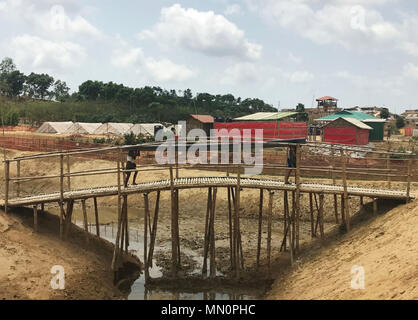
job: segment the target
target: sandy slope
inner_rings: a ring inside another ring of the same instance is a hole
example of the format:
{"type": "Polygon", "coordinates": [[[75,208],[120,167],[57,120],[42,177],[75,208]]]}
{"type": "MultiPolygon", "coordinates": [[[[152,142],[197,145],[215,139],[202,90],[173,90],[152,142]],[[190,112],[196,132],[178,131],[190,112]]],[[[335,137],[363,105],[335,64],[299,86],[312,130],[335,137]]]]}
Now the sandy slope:
{"type": "Polygon", "coordinates": [[[418,299],[418,200],[407,205],[403,205],[395,208],[385,214],[354,228],[352,232],[342,236],[325,248],[316,249],[301,258],[302,262],[288,274],[280,275],[267,297],[271,299],[418,299]],[[363,266],[365,270],[365,290],[353,290],[350,285],[352,277],[350,272],[353,265],[363,266]]]}
{"type": "Polygon", "coordinates": [[[57,219],[41,216],[41,231],[38,235],[34,233],[29,221],[30,215],[20,213],[19,217],[11,215],[5,216],[2,210],[0,216],[0,299],[110,299],[121,298],[122,294],[112,285],[112,274],[109,269],[112,251],[91,242],[90,249],[94,248],[94,252],[83,248],[82,239],[75,238],[70,242],[63,242],[59,240],[56,227],[50,228],[52,224],[56,224],[57,219]],[[62,265],[65,270],[65,290],[52,290],[50,284],[53,276],[50,272],[52,265],[62,265]]]}

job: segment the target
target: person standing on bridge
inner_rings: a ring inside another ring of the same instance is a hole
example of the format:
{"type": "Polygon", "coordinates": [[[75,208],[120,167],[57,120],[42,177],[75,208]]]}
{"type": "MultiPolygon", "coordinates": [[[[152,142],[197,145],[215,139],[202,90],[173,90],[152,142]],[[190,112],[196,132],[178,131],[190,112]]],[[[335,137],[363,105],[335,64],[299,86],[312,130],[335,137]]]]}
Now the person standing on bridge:
{"type": "Polygon", "coordinates": [[[290,145],[288,146],[287,157],[287,165],[289,169],[286,170],[285,179],[285,184],[289,184],[289,178],[292,172],[293,170],[295,174],[295,180],[296,178],[296,170],[289,168],[296,168],[297,165],[296,164],[297,159],[296,154],[297,146],[295,145],[290,145]]]}
{"type": "MultiPolygon", "coordinates": [[[[129,150],[128,152],[126,166],[125,170],[136,170],[136,165],[135,160],[138,155],[139,157],[139,150],[129,150]]],[[[131,174],[132,172],[130,171],[128,172],[126,172],[126,177],[124,183],[125,188],[128,186],[128,182],[131,174]]],[[[138,173],[139,172],[135,171],[133,177],[133,185],[136,185],[136,178],[138,173]]]]}

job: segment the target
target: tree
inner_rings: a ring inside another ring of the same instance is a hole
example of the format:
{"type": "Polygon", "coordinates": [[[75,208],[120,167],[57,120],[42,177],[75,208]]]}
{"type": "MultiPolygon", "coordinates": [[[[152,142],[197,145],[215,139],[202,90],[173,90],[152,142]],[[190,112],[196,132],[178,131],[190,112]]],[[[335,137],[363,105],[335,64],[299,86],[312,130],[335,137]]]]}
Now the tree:
{"type": "Polygon", "coordinates": [[[300,122],[304,122],[308,121],[308,115],[305,111],[305,109],[304,104],[298,103],[298,105],[296,107],[296,112],[298,112],[298,114],[296,116],[296,120],[300,122]]]}
{"type": "Polygon", "coordinates": [[[388,119],[390,115],[388,109],[389,108],[382,108],[381,112],[380,113],[380,118],[384,119],[388,119]]]}
{"type": "Polygon", "coordinates": [[[16,70],[16,66],[11,58],[7,57],[0,62],[0,76],[4,74],[8,74],[16,70]]]}
{"type": "Polygon", "coordinates": [[[43,99],[50,94],[48,90],[52,85],[54,82],[54,78],[50,76],[47,74],[37,74],[32,72],[27,78],[26,81],[26,86],[25,90],[30,97],[33,97],[43,99]]]}
{"type": "Polygon", "coordinates": [[[79,86],[79,93],[84,96],[87,100],[96,100],[101,96],[100,93],[103,92],[103,88],[104,88],[103,82],[87,80],[79,86]]]}
{"type": "Polygon", "coordinates": [[[405,122],[403,118],[399,116],[396,116],[396,127],[399,129],[404,127],[405,126],[405,122]]]}
{"type": "Polygon", "coordinates": [[[69,92],[70,88],[67,85],[65,81],[57,80],[54,84],[53,96],[54,96],[57,101],[63,102],[67,99],[69,98],[69,92]]]}
{"type": "Polygon", "coordinates": [[[9,90],[9,95],[14,97],[19,96],[22,92],[26,78],[24,74],[17,70],[16,70],[9,73],[4,76],[4,81],[7,85],[9,90]]]}

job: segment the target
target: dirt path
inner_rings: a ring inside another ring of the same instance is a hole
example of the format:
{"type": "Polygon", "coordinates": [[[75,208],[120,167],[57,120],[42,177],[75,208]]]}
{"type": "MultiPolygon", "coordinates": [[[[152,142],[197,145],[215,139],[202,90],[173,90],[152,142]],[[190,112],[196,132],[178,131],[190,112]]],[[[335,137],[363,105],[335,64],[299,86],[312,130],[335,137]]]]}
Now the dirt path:
{"type": "Polygon", "coordinates": [[[287,273],[279,276],[268,295],[268,299],[418,299],[418,201],[409,204],[396,207],[385,214],[354,228],[352,232],[341,237],[327,246],[314,249],[302,256],[299,265],[287,273]],[[354,265],[363,266],[365,271],[365,290],[353,290],[350,285],[353,276],[350,272],[354,265]]]}

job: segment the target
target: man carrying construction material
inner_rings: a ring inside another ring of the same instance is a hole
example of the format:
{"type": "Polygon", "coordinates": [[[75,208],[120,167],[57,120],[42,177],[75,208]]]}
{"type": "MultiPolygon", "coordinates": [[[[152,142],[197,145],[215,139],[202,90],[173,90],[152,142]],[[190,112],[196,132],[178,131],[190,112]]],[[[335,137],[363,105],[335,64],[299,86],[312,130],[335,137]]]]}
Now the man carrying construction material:
{"type": "MultiPolygon", "coordinates": [[[[139,151],[137,150],[129,150],[128,152],[126,166],[125,170],[136,170],[136,166],[135,161],[136,157],[139,156],[139,151]]],[[[128,183],[131,173],[133,172],[129,171],[131,172],[126,172],[126,177],[124,183],[125,189],[128,185],[128,183]]],[[[133,185],[136,185],[136,178],[138,173],[139,172],[135,171],[133,177],[133,185]]]]}
{"type": "MultiPolygon", "coordinates": [[[[296,168],[296,160],[297,162],[296,152],[297,148],[296,145],[289,145],[287,155],[287,162],[288,168],[296,168]]],[[[289,178],[293,170],[295,173],[295,180],[296,178],[296,170],[287,169],[285,176],[285,184],[289,184],[289,178]]]]}

